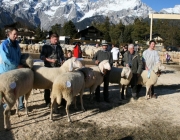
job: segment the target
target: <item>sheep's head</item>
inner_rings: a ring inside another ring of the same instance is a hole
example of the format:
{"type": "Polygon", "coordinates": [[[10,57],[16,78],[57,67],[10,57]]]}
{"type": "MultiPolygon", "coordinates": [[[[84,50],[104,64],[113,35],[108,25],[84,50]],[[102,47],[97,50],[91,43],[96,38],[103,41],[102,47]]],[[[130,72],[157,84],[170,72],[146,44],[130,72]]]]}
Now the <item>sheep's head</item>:
{"type": "Polygon", "coordinates": [[[111,69],[111,67],[109,61],[110,60],[103,60],[103,61],[99,63],[99,66],[101,73],[105,75],[107,72],[108,71],[112,70],[111,69]]]}
{"type": "Polygon", "coordinates": [[[79,58],[72,57],[72,58],[67,60],[67,61],[64,62],[64,66],[65,64],[69,64],[69,71],[72,71],[77,68],[82,68],[83,66],[80,60],[77,59],[79,58]]]}
{"type": "Polygon", "coordinates": [[[24,67],[32,68],[33,66],[33,58],[27,53],[25,53],[21,55],[20,62],[23,66],[24,67]]]}
{"type": "Polygon", "coordinates": [[[164,70],[165,70],[165,65],[164,67],[161,63],[157,63],[154,67],[153,70],[158,77],[161,75],[161,71],[164,70]]]}
{"type": "Polygon", "coordinates": [[[132,78],[130,77],[132,74],[132,72],[130,68],[128,67],[123,67],[121,74],[121,77],[125,77],[127,79],[132,78]]]}

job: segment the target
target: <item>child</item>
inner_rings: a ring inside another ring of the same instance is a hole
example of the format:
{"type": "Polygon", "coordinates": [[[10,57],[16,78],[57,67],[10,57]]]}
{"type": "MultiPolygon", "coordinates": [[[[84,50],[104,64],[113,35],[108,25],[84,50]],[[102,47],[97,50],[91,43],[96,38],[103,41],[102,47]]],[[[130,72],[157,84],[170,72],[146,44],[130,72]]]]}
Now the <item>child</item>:
{"type": "Polygon", "coordinates": [[[72,57],[72,51],[71,50],[67,50],[67,55],[66,60],[67,60],[72,57]]]}
{"type": "Polygon", "coordinates": [[[168,65],[171,57],[167,52],[166,55],[166,61],[168,65]]]}

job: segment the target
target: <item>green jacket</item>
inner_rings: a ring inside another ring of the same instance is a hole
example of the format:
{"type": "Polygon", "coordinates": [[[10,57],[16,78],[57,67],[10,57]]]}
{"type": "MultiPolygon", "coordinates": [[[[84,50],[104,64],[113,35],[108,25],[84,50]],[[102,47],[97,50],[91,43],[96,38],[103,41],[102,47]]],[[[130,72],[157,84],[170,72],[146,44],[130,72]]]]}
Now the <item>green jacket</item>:
{"type": "MultiPolygon", "coordinates": [[[[132,59],[132,66],[131,67],[132,73],[137,74],[141,74],[142,70],[142,64],[143,66],[142,59],[138,53],[139,52],[135,52],[135,53],[132,59]]],[[[127,51],[124,55],[123,62],[124,60],[124,66],[126,66],[126,64],[129,64],[129,51],[127,51]]]]}

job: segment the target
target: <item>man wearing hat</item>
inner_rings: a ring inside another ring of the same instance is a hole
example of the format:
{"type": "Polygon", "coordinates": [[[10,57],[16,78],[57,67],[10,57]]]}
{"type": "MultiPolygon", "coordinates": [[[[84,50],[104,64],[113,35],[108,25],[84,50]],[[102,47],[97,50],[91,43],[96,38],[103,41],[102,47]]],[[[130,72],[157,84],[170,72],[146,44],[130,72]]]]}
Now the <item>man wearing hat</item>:
{"type": "MultiPolygon", "coordinates": [[[[100,65],[98,64],[104,60],[109,60],[110,65],[112,66],[113,64],[113,60],[111,52],[107,51],[108,44],[106,42],[102,44],[102,50],[100,50],[94,55],[93,59],[96,65],[100,65]]],[[[109,102],[109,93],[108,89],[109,85],[109,77],[110,71],[107,71],[106,75],[104,75],[104,85],[103,90],[104,100],[105,102],[109,102]]],[[[99,103],[100,101],[100,84],[96,89],[95,96],[96,94],[96,99],[99,103]]]]}

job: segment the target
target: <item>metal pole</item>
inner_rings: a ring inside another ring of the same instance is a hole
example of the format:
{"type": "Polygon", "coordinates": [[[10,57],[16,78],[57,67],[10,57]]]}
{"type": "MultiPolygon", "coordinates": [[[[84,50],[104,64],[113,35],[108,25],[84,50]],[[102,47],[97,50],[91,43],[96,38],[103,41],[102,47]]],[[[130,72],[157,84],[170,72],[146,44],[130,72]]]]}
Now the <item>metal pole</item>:
{"type": "Polygon", "coordinates": [[[153,21],[153,14],[151,14],[151,18],[150,31],[150,40],[152,40],[152,33],[153,21]]]}

